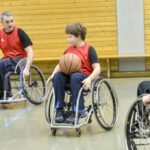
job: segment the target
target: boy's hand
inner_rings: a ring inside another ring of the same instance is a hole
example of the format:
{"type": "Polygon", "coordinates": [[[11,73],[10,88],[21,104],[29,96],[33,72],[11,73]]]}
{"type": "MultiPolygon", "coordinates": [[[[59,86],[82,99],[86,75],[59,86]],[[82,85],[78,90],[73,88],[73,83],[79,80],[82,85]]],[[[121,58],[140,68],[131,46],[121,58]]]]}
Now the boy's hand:
{"type": "Polygon", "coordinates": [[[91,84],[91,79],[89,78],[87,78],[82,81],[83,85],[83,89],[87,91],[89,88],[90,90],[91,84]]]}
{"type": "Polygon", "coordinates": [[[47,83],[48,85],[49,83],[53,78],[55,76],[53,74],[48,78],[47,83]]]}

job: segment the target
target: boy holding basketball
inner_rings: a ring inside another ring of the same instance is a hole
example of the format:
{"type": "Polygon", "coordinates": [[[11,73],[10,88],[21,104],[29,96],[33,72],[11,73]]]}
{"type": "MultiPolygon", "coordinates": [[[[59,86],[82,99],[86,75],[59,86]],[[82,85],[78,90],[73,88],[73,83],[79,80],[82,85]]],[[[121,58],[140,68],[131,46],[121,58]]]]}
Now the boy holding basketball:
{"type": "MultiPolygon", "coordinates": [[[[48,82],[52,80],[54,88],[56,101],[55,107],[57,111],[56,110],[56,115],[55,122],[59,123],[64,122],[64,112],[65,103],[64,99],[65,93],[65,85],[66,83],[70,83],[71,87],[72,103],[72,112],[69,117],[65,120],[68,123],[74,123],[75,119],[76,102],[77,100],[78,93],[81,87],[83,86],[84,90],[88,90],[90,87],[93,80],[100,75],[100,66],[97,54],[96,53],[94,48],[87,43],[85,43],[85,41],[87,30],[82,24],[78,23],[74,23],[69,25],[65,28],[65,30],[67,37],[68,42],[70,46],[66,49],[65,53],[72,53],[77,55],[81,60],[81,67],[79,71],[80,72],[75,72],[70,75],[69,76],[61,72],[61,70],[59,64],[56,66],[51,76],[49,77],[48,82]]],[[[84,101],[83,96],[81,96],[79,104],[79,114],[82,118],[85,114],[84,105],[84,101]]]]}

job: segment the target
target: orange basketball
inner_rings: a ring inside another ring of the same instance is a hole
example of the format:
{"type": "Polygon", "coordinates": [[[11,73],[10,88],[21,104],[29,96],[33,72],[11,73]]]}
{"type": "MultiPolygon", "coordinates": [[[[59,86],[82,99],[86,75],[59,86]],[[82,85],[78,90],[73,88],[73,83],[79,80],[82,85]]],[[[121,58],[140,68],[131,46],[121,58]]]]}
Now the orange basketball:
{"type": "Polygon", "coordinates": [[[81,65],[81,61],[79,57],[75,54],[69,53],[64,54],[61,58],[60,57],[59,64],[61,71],[62,72],[68,75],[72,74],[71,73],[79,71],[81,65]]]}

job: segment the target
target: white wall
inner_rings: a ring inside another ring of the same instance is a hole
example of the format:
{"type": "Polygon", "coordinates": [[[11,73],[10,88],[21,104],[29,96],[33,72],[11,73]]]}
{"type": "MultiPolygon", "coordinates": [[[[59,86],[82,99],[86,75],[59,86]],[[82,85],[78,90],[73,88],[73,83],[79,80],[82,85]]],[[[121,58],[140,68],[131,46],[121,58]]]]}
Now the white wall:
{"type": "MultiPolygon", "coordinates": [[[[117,12],[118,32],[118,43],[119,53],[120,55],[127,54],[143,54],[145,53],[144,42],[144,4],[143,0],[117,0],[117,12]]],[[[145,70],[145,60],[143,59],[120,59],[119,63],[119,67],[120,71],[129,71],[145,70]]]]}

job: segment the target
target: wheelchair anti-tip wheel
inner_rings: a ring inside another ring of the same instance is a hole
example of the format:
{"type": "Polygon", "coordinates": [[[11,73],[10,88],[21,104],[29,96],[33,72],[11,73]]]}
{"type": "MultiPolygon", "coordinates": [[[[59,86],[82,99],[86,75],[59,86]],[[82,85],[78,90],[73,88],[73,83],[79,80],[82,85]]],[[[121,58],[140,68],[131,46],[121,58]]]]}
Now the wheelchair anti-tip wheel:
{"type": "Polygon", "coordinates": [[[41,104],[45,97],[46,91],[46,87],[45,80],[42,73],[41,72],[36,66],[32,65],[30,69],[30,74],[25,80],[23,77],[23,72],[24,68],[22,68],[20,76],[21,85],[22,87],[24,96],[33,104],[37,105],[41,104]]]}
{"type": "Polygon", "coordinates": [[[81,130],[82,129],[78,128],[76,130],[77,137],[80,137],[81,135],[81,130]]]}
{"type": "Polygon", "coordinates": [[[125,138],[126,146],[128,150],[149,150],[150,148],[150,107],[148,106],[144,106],[140,98],[139,100],[135,101],[131,106],[127,115],[127,118],[125,124],[125,138]]]}
{"type": "Polygon", "coordinates": [[[51,132],[53,136],[55,136],[57,131],[56,128],[51,128],[51,132]]]}
{"type": "Polygon", "coordinates": [[[116,125],[118,118],[119,113],[118,100],[114,90],[110,84],[109,82],[104,79],[100,78],[97,78],[94,82],[92,88],[92,99],[93,111],[95,115],[96,119],[100,126],[106,130],[110,130],[111,129],[116,125]]]}

